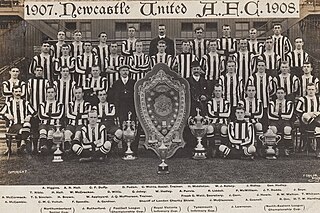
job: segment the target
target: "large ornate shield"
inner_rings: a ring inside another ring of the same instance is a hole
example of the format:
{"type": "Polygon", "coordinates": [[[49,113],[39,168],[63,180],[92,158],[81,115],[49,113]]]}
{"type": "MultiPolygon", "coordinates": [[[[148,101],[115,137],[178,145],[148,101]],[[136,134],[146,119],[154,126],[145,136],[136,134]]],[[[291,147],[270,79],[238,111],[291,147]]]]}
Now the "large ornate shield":
{"type": "Polygon", "coordinates": [[[162,140],[168,149],[167,158],[172,157],[178,148],[184,147],[185,143],[182,136],[183,130],[186,124],[190,109],[190,94],[189,85],[187,81],[179,76],[176,72],[172,71],[166,64],[160,63],[155,66],[144,78],[139,80],[135,85],[135,106],[137,115],[146,135],[145,146],[148,149],[152,149],[159,157],[159,150],[162,140]]]}

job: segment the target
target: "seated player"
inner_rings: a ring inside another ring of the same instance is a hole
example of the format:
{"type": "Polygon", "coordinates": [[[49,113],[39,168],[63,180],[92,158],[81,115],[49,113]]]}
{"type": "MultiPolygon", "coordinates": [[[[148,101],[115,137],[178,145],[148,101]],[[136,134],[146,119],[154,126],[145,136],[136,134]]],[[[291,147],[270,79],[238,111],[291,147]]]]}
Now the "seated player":
{"type": "MultiPolygon", "coordinates": [[[[16,85],[12,89],[13,98],[4,104],[3,108],[0,110],[0,114],[3,118],[9,122],[9,127],[7,133],[17,134],[17,139],[16,137],[18,149],[19,154],[25,152],[26,144],[31,149],[30,145],[27,140],[30,134],[30,127],[31,129],[30,121],[31,117],[35,115],[35,111],[29,103],[21,98],[22,90],[20,86],[16,85]]],[[[4,155],[12,152],[9,146],[4,155]]]]}
{"type": "Polygon", "coordinates": [[[106,138],[106,130],[104,125],[98,122],[98,115],[96,110],[91,110],[88,114],[88,124],[83,126],[80,131],[78,130],[72,144],[72,149],[76,155],[80,156],[79,162],[87,162],[95,160],[103,161],[111,148],[111,144],[106,138]]]}
{"type": "Polygon", "coordinates": [[[298,112],[300,119],[301,117],[302,122],[300,122],[301,126],[302,134],[302,138],[304,145],[304,151],[305,149],[309,150],[309,147],[315,136],[316,138],[316,157],[320,159],[320,127],[319,123],[320,107],[320,97],[315,96],[316,92],[316,87],[314,83],[309,83],[307,86],[307,95],[299,98],[296,108],[297,114],[298,112]]]}
{"type": "MultiPolygon", "coordinates": [[[[246,88],[246,92],[247,96],[243,101],[239,101],[243,103],[243,107],[245,108],[245,120],[250,123],[255,124],[254,125],[256,132],[256,136],[258,137],[263,134],[263,127],[261,122],[260,121],[263,115],[263,108],[262,101],[256,98],[256,89],[254,85],[248,85],[246,88]]],[[[258,154],[261,155],[261,143],[257,139],[256,137],[255,145],[258,151],[258,154]]]]}
{"type": "Polygon", "coordinates": [[[77,138],[81,137],[78,135],[83,125],[87,124],[87,119],[89,106],[89,102],[87,102],[83,99],[84,95],[82,87],[75,87],[74,91],[75,101],[69,103],[69,107],[67,112],[68,124],[65,131],[65,146],[64,148],[66,152],[69,152],[72,139],[72,137],[77,138]]]}
{"type": "Polygon", "coordinates": [[[107,94],[106,90],[99,90],[98,93],[99,103],[97,108],[98,116],[98,120],[99,124],[100,122],[106,127],[106,131],[113,137],[112,140],[112,150],[114,150],[118,143],[121,141],[122,137],[122,131],[120,127],[119,129],[119,122],[115,115],[116,114],[116,110],[114,104],[108,103],[107,100],[107,94]]]}
{"type": "Polygon", "coordinates": [[[283,148],[285,156],[289,156],[289,149],[291,148],[292,144],[292,125],[290,121],[292,117],[294,109],[294,105],[292,101],[288,100],[285,99],[286,93],[285,94],[285,89],[281,87],[278,87],[276,93],[277,99],[274,101],[270,101],[269,106],[268,116],[270,120],[270,127],[273,131],[273,132],[277,134],[279,132],[283,134],[283,137],[282,144],[279,144],[279,147],[283,148]]]}
{"type": "Polygon", "coordinates": [[[253,160],[253,154],[257,151],[254,145],[255,137],[255,132],[253,124],[245,121],[245,110],[242,106],[238,106],[235,112],[236,120],[230,122],[228,126],[228,130],[229,144],[227,145],[219,145],[219,149],[223,154],[225,158],[244,158],[248,157],[253,160]]]}
{"type": "Polygon", "coordinates": [[[39,118],[41,123],[39,126],[39,139],[40,143],[39,145],[41,154],[45,154],[48,150],[50,150],[53,144],[53,134],[55,130],[55,127],[59,124],[61,125],[60,121],[62,117],[64,111],[64,107],[63,103],[59,103],[56,99],[56,91],[54,87],[49,85],[46,89],[46,101],[40,104],[39,109],[39,118]]]}
{"type": "Polygon", "coordinates": [[[214,97],[210,100],[209,100],[207,105],[208,107],[208,115],[210,119],[210,124],[207,129],[207,137],[209,149],[209,155],[211,151],[211,157],[215,157],[219,146],[222,144],[227,144],[227,121],[230,115],[230,106],[229,102],[223,99],[222,94],[222,85],[218,84],[214,86],[214,97]]]}

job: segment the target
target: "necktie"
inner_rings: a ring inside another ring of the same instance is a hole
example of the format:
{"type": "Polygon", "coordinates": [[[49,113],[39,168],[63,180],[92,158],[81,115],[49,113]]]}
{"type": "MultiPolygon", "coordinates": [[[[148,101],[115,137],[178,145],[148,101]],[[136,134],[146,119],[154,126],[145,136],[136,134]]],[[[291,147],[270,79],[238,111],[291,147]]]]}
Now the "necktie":
{"type": "Polygon", "coordinates": [[[297,55],[298,63],[298,67],[301,67],[301,53],[298,53],[297,55]]]}

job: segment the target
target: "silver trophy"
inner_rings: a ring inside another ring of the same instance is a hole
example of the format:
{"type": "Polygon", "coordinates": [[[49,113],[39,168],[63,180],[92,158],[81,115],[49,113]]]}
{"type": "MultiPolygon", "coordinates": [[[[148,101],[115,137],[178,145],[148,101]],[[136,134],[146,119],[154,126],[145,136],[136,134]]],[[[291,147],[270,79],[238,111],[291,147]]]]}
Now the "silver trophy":
{"type": "Polygon", "coordinates": [[[269,127],[267,131],[262,135],[259,136],[259,139],[266,148],[265,151],[266,159],[277,159],[277,152],[275,148],[275,147],[281,139],[281,136],[274,133],[270,127],[269,127]]]}
{"type": "Polygon", "coordinates": [[[159,149],[159,155],[161,160],[161,164],[158,165],[158,172],[156,173],[161,174],[169,174],[169,171],[168,166],[165,162],[166,157],[167,159],[168,147],[164,144],[164,140],[162,140],[161,145],[158,149],[159,149]]]}
{"type": "Polygon", "coordinates": [[[188,122],[189,127],[192,133],[197,139],[197,145],[194,150],[194,154],[192,158],[195,159],[206,159],[206,151],[202,144],[202,138],[206,135],[209,122],[208,118],[204,117],[200,115],[200,109],[196,107],[197,115],[193,117],[189,117],[188,122]]]}
{"type": "Polygon", "coordinates": [[[54,154],[54,158],[53,158],[52,162],[56,163],[57,162],[63,162],[62,156],[63,152],[61,151],[60,147],[64,140],[64,131],[59,129],[62,127],[60,126],[62,125],[58,124],[56,126],[56,130],[53,134],[53,142],[56,146],[56,149],[53,154],[54,154]]]}
{"type": "Polygon", "coordinates": [[[135,138],[137,132],[136,125],[134,121],[131,121],[131,117],[132,113],[130,112],[128,112],[128,120],[123,122],[122,128],[123,130],[123,139],[127,144],[127,149],[125,153],[125,156],[121,159],[126,160],[135,160],[136,158],[137,157],[133,156],[133,152],[131,149],[131,145],[135,138]]]}

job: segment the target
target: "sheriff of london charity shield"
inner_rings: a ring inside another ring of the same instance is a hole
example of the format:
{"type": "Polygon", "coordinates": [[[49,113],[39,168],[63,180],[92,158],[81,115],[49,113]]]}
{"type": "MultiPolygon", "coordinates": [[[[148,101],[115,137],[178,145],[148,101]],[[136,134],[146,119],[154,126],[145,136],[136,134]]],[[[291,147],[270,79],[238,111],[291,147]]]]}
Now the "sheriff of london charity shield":
{"type": "Polygon", "coordinates": [[[176,72],[172,71],[166,64],[160,63],[153,67],[152,71],[148,73],[144,78],[139,80],[135,85],[135,106],[137,115],[146,135],[146,140],[144,146],[148,149],[152,149],[159,157],[159,148],[162,142],[162,140],[168,149],[167,158],[172,157],[178,148],[184,147],[185,143],[182,136],[183,130],[189,116],[190,106],[190,94],[189,85],[187,81],[179,76],[176,72]]]}

